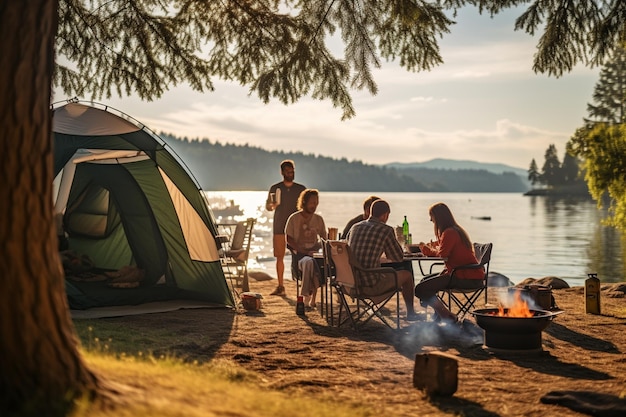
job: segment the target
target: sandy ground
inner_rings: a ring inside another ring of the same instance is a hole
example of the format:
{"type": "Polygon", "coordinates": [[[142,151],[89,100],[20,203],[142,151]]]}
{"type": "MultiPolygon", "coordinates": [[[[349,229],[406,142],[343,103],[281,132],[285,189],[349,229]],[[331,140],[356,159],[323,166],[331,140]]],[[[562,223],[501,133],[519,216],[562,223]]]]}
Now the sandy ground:
{"type": "MultiPolygon", "coordinates": [[[[542,350],[532,353],[495,353],[483,347],[483,332],[471,317],[461,326],[439,325],[429,321],[409,322],[403,320],[401,331],[392,331],[374,320],[356,331],[348,326],[331,327],[319,311],[308,311],[304,317],[295,314],[295,284],[290,280],[286,281],[287,297],[269,296],[276,284],[276,280],[250,281],[251,291],[263,295],[262,308],[258,311],[215,309],[182,310],[173,312],[106,319],[121,322],[139,332],[144,328],[155,326],[176,333],[176,341],[159,353],[172,354],[190,360],[205,361],[215,358],[226,358],[262,375],[264,386],[289,392],[305,392],[311,395],[368,405],[374,415],[412,416],[449,415],[484,416],[549,416],[585,415],[561,405],[545,404],[539,400],[552,391],[574,391],[574,403],[584,390],[592,394],[609,394],[600,400],[605,405],[626,407],[620,396],[626,397],[626,298],[609,298],[608,286],[602,294],[602,315],[585,314],[583,287],[553,290],[556,301],[564,313],[557,316],[542,334],[542,350]],[[458,389],[452,397],[430,397],[413,387],[414,355],[434,351],[452,355],[458,362],[458,389]]],[[[625,287],[624,283],[610,285],[612,289],[625,287]]],[[[490,300],[494,302],[495,290],[491,290],[490,300]]]]}

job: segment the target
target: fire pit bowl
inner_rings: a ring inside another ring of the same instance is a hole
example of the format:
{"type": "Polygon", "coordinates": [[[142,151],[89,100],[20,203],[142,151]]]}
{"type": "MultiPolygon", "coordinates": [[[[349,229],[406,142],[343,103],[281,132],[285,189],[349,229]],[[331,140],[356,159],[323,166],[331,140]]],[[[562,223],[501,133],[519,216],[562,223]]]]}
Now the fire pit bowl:
{"type": "Polygon", "coordinates": [[[532,317],[512,317],[506,316],[508,309],[504,309],[504,316],[498,316],[499,308],[489,308],[487,309],[477,309],[472,312],[476,320],[477,325],[484,330],[485,346],[489,348],[507,350],[519,350],[523,351],[532,350],[541,350],[541,333],[551,322],[559,312],[553,312],[542,310],[530,310],[532,317]]]}

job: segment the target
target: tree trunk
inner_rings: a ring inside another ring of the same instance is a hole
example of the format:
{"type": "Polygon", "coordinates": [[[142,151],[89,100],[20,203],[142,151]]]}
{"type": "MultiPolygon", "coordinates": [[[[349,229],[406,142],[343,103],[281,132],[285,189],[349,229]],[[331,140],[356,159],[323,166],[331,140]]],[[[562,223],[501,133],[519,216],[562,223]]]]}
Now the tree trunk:
{"type": "Polygon", "coordinates": [[[57,0],[10,0],[0,2],[0,125],[1,184],[0,195],[0,415],[64,415],[75,397],[95,392],[98,379],[86,366],[77,349],[78,343],[68,309],[53,219],[51,118],[50,103],[58,4],[57,0]]]}

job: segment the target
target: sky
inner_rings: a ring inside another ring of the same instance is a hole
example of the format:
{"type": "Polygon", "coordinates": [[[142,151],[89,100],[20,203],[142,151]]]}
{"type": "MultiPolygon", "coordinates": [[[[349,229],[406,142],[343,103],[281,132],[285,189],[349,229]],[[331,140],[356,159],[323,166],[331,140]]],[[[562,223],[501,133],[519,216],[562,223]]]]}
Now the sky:
{"type": "MultiPolygon", "coordinates": [[[[346,121],[341,121],[342,111],[328,102],[305,98],[295,104],[285,105],[274,99],[267,105],[245,87],[215,79],[215,92],[198,93],[185,86],[175,87],[154,102],[145,102],[136,97],[129,97],[98,100],[130,115],[157,133],[166,132],[181,137],[206,139],[223,143],[246,144],[272,151],[294,151],[373,164],[422,162],[438,158],[505,164],[527,170],[533,157],[541,168],[548,145],[555,144],[561,160],[565,151],[565,144],[577,128],[581,126],[600,71],[579,66],[559,78],[532,72],[532,62],[538,39],[520,31],[514,31],[514,20],[524,9],[518,8],[496,16],[480,15],[474,7],[462,9],[450,31],[439,42],[444,63],[430,71],[413,73],[401,68],[398,63],[382,61],[382,67],[373,73],[380,91],[374,96],[365,91],[352,91],[356,117],[346,121]]],[[[66,97],[55,93],[55,100],[66,97]]]]}

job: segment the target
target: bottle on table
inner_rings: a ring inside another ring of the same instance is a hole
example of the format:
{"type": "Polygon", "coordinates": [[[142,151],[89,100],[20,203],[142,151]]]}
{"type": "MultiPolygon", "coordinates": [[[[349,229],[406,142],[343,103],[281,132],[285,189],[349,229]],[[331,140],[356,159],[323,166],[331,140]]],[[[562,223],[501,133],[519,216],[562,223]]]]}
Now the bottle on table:
{"type": "Polygon", "coordinates": [[[409,225],[406,214],[404,217],[404,219],[402,224],[403,232],[403,236],[405,244],[410,244],[410,240],[409,242],[410,236],[409,229],[409,225]]]}

